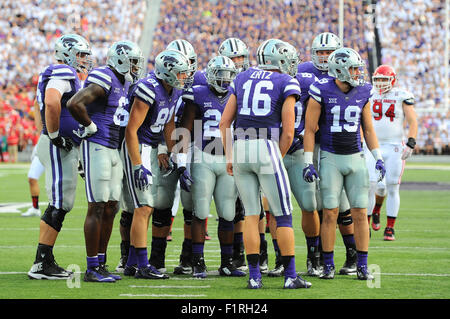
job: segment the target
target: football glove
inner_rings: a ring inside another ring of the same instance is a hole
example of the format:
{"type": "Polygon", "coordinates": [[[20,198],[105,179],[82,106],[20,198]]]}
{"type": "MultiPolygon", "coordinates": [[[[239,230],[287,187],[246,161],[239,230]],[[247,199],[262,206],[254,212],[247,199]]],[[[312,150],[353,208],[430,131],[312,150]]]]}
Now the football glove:
{"type": "Polygon", "coordinates": [[[147,190],[148,186],[152,184],[152,173],[141,164],[137,165],[133,165],[134,174],[134,183],[135,187],[142,191],[147,190]]]}
{"type": "Polygon", "coordinates": [[[96,133],[97,131],[97,127],[95,123],[93,122],[87,126],[78,125],[81,126],[77,129],[79,130],[73,130],[73,133],[81,139],[90,137],[96,133]]]}
{"type": "Polygon", "coordinates": [[[384,163],[384,161],[380,159],[376,162],[375,168],[378,172],[379,173],[378,178],[378,182],[379,182],[384,178],[386,171],[384,163]]]}
{"type": "Polygon", "coordinates": [[[305,162],[305,166],[303,170],[303,177],[306,182],[311,183],[318,179],[319,179],[318,173],[317,173],[313,164],[306,164],[305,162]]]}
{"type": "Polygon", "coordinates": [[[165,178],[169,176],[174,172],[177,170],[177,165],[175,161],[174,156],[173,156],[169,153],[168,167],[166,169],[165,167],[165,172],[161,175],[165,178]]]}
{"type": "Polygon", "coordinates": [[[189,173],[186,168],[187,167],[180,167],[179,166],[178,171],[180,174],[179,180],[180,182],[180,188],[186,191],[186,192],[190,192],[191,191],[191,187],[193,183],[193,181],[189,173]]]}
{"type": "Polygon", "coordinates": [[[414,138],[412,137],[410,137],[407,142],[402,154],[401,159],[404,160],[405,160],[411,156],[413,152],[414,148],[416,144],[416,142],[414,138]]]}
{"type": "Polygon", "coordinates": [[[54,138],[50,138],[51,143],[57,147],[66,151],[69,152],[72,150],[73,146],[73,144],[70,138],[65,137],[58,135],[58,136],[54,138]]]}

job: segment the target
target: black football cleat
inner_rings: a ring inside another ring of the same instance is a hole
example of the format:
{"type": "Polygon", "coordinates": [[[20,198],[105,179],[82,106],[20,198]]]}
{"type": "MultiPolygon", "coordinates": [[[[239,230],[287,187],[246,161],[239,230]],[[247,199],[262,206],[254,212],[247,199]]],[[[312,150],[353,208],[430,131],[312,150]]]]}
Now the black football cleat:
{"type": "Polygon", "coordinates": [[[351,248],[348,248],[346,254],[346,258],[345,262],[343,266],[339,271],[340,276],[341,275],[352,275],[356,274],[357,257],[357,253],[355,249],[351,248]]]}
{"type": "Polygon", "coordinates": [[[151,265],[148,266],[143,268],[139,268],[136,272],[134,277],[138,279],[169,279],[169,276],[160,272],[154,267],[151,265]]]}

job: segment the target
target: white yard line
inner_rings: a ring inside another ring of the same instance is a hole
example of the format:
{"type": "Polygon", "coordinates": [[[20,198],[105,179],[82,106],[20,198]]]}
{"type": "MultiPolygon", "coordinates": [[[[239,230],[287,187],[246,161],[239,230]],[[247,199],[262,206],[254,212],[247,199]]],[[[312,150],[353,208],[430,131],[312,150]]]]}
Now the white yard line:
{"type": "Polygon", "coordinates": [[[192,298],[199,297],[206,297],[207,295],[202,294],[198,295],[184,294],[180,295],[174,294],[121,294],[118,296],[125,297],[154,297],[158,298],[165,297],[182,298],[186,298],[188,297],[192,298]]]}

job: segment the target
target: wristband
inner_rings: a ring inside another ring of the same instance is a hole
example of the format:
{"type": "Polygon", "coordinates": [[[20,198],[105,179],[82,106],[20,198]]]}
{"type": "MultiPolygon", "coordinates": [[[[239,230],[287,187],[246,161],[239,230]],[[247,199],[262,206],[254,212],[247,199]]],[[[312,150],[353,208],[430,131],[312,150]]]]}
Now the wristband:
{"type": "Polygon", "coordinates": [[[304,152],[304,163],[308,165],[311,164],[313,164],[313,152],[304,152]]]}
{"type": "Polygon", "coordinates": [[[94,131],[96,131],[97,127],[95,123],[92,121],[91,122],[88,126],[84,127],[87,129],[88,129],[93,132],[94,131]]]}
{"type": "Polygon", "coordinates": [[[377,149],[372,149],[371,152],[376,161],[378,160],[382,160],[382,157],[381,152],[379,148],[375,148],[377,149]]]}
{"type": "Polygon", "coordinates": [[[158,147],[158,155],[165,154],[169,153],[168,152],[168,149],[166,145],[164,144],[159,144],[158,147]]]}
{"type": "Polygon", "coordinates": [[[187,154],[185,153],[177,153],[176,156],[176,162],[178,167],[186,167],[187,158],[187,154]]]}
{"type": "Polygon", "coordinates": [[[59,130],[54,131],[56,132],[48,132],[48,135],[50,138],[51,139],[57,138],[59,135],[59,130]]]}

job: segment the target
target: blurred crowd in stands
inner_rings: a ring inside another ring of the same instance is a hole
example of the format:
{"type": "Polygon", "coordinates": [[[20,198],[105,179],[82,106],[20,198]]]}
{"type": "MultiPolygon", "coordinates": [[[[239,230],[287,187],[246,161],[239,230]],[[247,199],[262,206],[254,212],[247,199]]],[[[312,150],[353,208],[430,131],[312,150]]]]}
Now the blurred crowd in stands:
{"type": "MultiPolygon", "coordinates": [[[[8,155],[9,160],[17,161],[17,152],[36,144],[39,135],[33,122],[34,116],[33,102],[39,73],[44,67],[53,62],[54,40],[64,33],[73,32],[81,34],[90,41],[96,64],[104,64],[108,47],[115,41],[125,39],[138,42],[143,28],[146,9],[144,0],[72,0],[65,2],[46,0],[3,0],[0,4],[0,106],[0,161],[8,155]]],[[[321,32],[327,31],[338,34],[338,0],[231,0],[227,1],[211,0],[162,0],[159,20],[154,34],[152,51],[148,61],[150,69],[154,58],[172,39],[183,38],[192,43],[198,55],[199,68],[204,68],[211,57],[216,54],[220,42],[231,36],[240,38],[249,46],[252,65],[256,64],[255,53],[259,43],[269,38],[279,38],[295,45],[303,61],[310,60],[309,46],[314,36],[321,32]]],[[[444,83],[444,12],[445,0],[381,0],[376,3],[377,23],[380,38],[382,62],[394,66],[398,75],[398,85],[414,92],[419,119],[419,133],[416,152],[424,154],[450,154],[448,133],[450,128],[450,113],[432,111],[443,109],[444,83]]],[[[356,49],[368,63],[367,29],[365,25],[364,13],[367,9],[362,0],[344,0],[344,45],[356,49]]]]}

